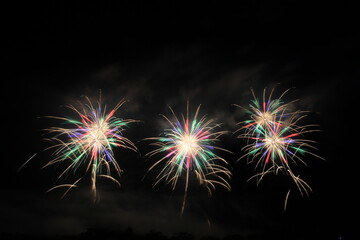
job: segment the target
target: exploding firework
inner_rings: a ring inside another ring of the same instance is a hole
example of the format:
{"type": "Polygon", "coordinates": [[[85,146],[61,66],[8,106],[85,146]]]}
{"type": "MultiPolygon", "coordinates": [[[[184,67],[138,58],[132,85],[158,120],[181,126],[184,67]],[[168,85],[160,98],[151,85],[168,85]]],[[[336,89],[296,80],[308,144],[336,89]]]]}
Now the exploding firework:
{"type": "Polygon", "coordinates": [[[154,186],[162,180],[171,185],[174,191],[180,177],[185,175],[185,193],[181,213],[183,213],[187,193],[190,174],[194,173],[198,182],[206,188],[209,194],[214,190],[216,185],[221,185],[230,191],[231,188],[228,182],[231,176],[230,172],[227,168],[228,163],[222,158],[215,154],[214,150],[219,150],[228,151],[213,145],[218,140],[220,136],[226,133],[225,131],[216,131],[215,129],[220,126],[213,123],[213,120],[207,120],[205,116],[197,120],[200,108],[200,104],[197,109],[193,119],[189,121],[188,112],[188,104],[186,119],[182,114],[182,121],[180,121],[170,107],[174,121],[163,115],[170,127],[163,132],[160,137],[148,138],[148,140],[155,140],[155,142],[150,144],[158,147],[146,155],[150,157],[157,154],[163,154],[163,157],[155,162],[149,169],[149,171],[159,164],[165,161],[164,166],[156,178],[154,186]]]}
{"type": "MultiPolygon", "coordinates": [[[[303,138],[307,133],[317,131],[312,128],[316,125],[299,125],[298,122],[305,117],[304,111],[291,111],[288,103],[284,103],[281,99],[287,91],[282,94],[280,98],[276,99],[271,99],[273,93],[272,89],[269,99],[266,99],[266,90],[264,90],[262,106],[253,93],[254,99],[250,105],[250,110],[246,110],[251,119],[240,123],[242,126],[239,130],[245,131],[237,137],[247,139],[247,145],[242,149],[247,153],[242,157],[248,157],[249,163],[255,162],[255,169],[261,170],[249,179],[256,178],[258,183],[263,179],[266,174],[273,173],[275,174],[282,173],[289,176],[294,182],[302,195],[308,195],[312,190],[310,186],[305,181],[301,179],[299,175],[295,175],[291,167],[300,163],[307,165],[302,158],[305,154],[309,154],[321,158],[310,150],[317,149],[312,145],[316,142],[303,138]]],[[[286,207],[287,195],[285,203],[286,207]]]]}
{"type": "MultiPolygon", "coordinates": [[[[130,140],[123,136],[124,128],[137,120],[122,119],[115,117],[115,113],[126,101],[122,100],[110,111],[106,113],[106,105],[102,109],[101,99],[97,102],[97,106],[93,105],[89,98],[86,97],[86,104],[81,103],[81,108],[78,109],[71,105],[67,106],[76,113],[78,118],[50,117],[64,121],[63,123],[67,127],[54,127],[47,129],[48,133],[55,136],[48,139],[53,144],[47,149],[56,149],[53,153],[55,157],[45,165],[45,167],[56,163],[65,162],[70,162],[69,166],[60,174],[59,178],[74,172],[81,166],[85,166],[86,172],[91,172],[91,189],[94,199],[97,200],[96,179],[100,177],[106,178],[111,180],[120,186],[120,182],[110,175],[112,167],[119,177],[122,171],[114,157],[113,148],[119,147],[137,151],[136,147],[130,140]]],[[[68,187],[63,196],[81,180],[82,176],[72,184],[64,184],[55,186],[48,191],[61,187],[68,187]]]]}
{"type": "MultiPolygon", "coordinates": [[[[286,94],[287,90],[277,99],[272,99],[274,90],[273,88],[268,97],[266,97],[266,89],[264,89],[262,101],[257,98],[253,90],[251,90],[254,99],[250,103],[248,109],[236,104],[234,105],[241,108],[250,116],[250,119],[238,123],[238,125],[245,125],[240,129],[245,129],[249,135],[253,135],[259,127],[266,128],[272,128],[276,125],[281,125],[286,116],[296,115],[294,112],[286,112],[287,108],[290,104],[294,102],[286,103],[282,102],[282,97],[286,94]]],[[[298,115],[301,112],[297,112],[298,115]]]]}

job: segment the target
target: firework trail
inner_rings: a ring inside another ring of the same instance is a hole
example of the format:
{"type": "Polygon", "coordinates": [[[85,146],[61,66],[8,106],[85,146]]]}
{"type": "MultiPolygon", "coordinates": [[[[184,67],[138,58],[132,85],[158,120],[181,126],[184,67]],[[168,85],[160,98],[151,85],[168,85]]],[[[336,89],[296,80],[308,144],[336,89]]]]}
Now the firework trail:
{"type": "Polygon", "coordinates": [[[185,205],[186,198],[190,174],[195,174],[197,181],[207,189],[210,195],[214,189],[216,185],[220,185],[230,191],[231,188],[227,180],[231,178],[231,172],[225,167],[228,163],[225,160],[214,153],[215,149],[226,151],[227,150],[213,146],[220,136],[226,133],[225,131],[218,131],[214,130],[220,125],[213,124],[213,120],[207,120],[205,116],[198,120],[198,115],[201,104],[197,109],[193,119],[191,121],[188,116],[188,102],[187,105],[187,113],[185,118],[183,114],[180,122],[170,106],[174,121],[162,115],[168,123],[170,128],[164,130],[160,137],[148,138],[146,139],[156,141],[150,144],[158,147],[146,155],[149,157],[162,153],[162,157],[151,166],[148,171],[152,170],[157,165],[164,162],[164,166],[157,176],[153,186],[163,180],[167,183],[172,185],[172,191],[176,188],[178,181],[181,176],[185,175],[185,181],[184,198],[181,211],[182,215],[185,205]]]}
{"type": "MultiPolygon", "coordinates": [[[[69,165],[60,175],[58,179],[65,175],[74,174],[80,166],[85,166],[86,173],[91,172],[91,190],[95,202],[97,198],[96,181],[98,177],[108,178],[120,186],[120,182],[110,175],[112,167],[119,177],[122,171],[114,157],[113,148],[119,147],[137,151],[137,149],[133,143],[122,134],[125,127],[136,120],[122,119],[115,117],[115,113],[126,101],[122,100],[110,111],[106,113],[106,106],[102,107],[100,94],[100,99],[95,107],[87,96],[86,98],[87,102],[78,109],[71,105],[67,106],[77,114],[77,118],[57,117],[51,116],[49,117],[64,121],[63,123],[67,127],[53,127],[45,130],[54,136],[48,139],[53,145],[46,149],[56,149],[53,153],[55,157],[44,166],[45,167],[57,163],[70,161],[69,165]]],[[[63,196],[81,180],[82,176],[72,184],[64,184],[53,187],[49,191],[61,187],[68,187],[67,191],[63,195],[63,196]]]]}
{"type": "MultiPolygon", "coordinates": [[[[286,112],[288,106],[295,101],[284,103],[281,98],[289,91],[289,89],[284,92],[280,97],[276,99],[272,99],[274,89],[272,89],[268,98],[266,96],[266,89],[264,89],[262,103],[255,95],[254,91],[251,89],[252,94],[254,99],[250,103],[248,109],[236,104],[234,105],[243,109],[250,117],[250,119],[238,123],[238,125],[245,125],[238,130],[246,130],[248,135],[252,135],[256,132],[259,127],[266,128],[272,128],[276,125],[281,125],[284,120],[284,117],[294,115],[296,114],[292,112],[286,112]],[[280,119],[279,116],[283,116],[280,119]]],[[[297,112],[298,115],[301,112],[297,112]]]]}
{"type": "MultiPolygon", "coordinates": [[[[242,149],[247,153],[239,159],[247,157],[250,163],[255,162],[255,169],[261,170],[249,179],[256,178],[259,184],[266,175],[271,173],[275,174],[282,173],[290,177],[296,185],[301,195],[308,195],[312,190],[310,186],[305,181],[301,179],[299,175],[295,175],[291,167],[300,163],[307,165],[301,157],[306,154],[312,155],[323,159],[310,151],[316,149],[313,145],[315,142],[311,140],[303,138],[307,133],[317,131],[312,129],[316,125],[298,125],[298,122],[306,116],[304,111],[291,111],[289,105],[294,102],[284,103],[281,99],[288,90],[287,90],[277,99],[272,99],[274,89],[271,91],[270,96],[266,99],[266,89],[264,89],[262,103],[256,98],[254,92],[252,91],[254,98],[249,106],[250,110],[244,109],[251,119],[238,123],[243,126],[237,130],[245,131],[237,137],[247,139],[247,145],[242,149]]],[[[285,209],[287,202],[289,191],[285,201],[285,209]]]]}

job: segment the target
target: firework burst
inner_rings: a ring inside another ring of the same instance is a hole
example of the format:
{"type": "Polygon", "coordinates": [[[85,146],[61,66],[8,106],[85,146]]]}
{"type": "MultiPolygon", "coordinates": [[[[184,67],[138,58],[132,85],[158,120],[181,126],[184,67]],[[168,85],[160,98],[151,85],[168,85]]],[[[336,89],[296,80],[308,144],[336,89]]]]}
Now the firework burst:
{"type": "MultiPolygon", "coordinates": [[[[77,118],[55,117],[50,117],[61,120],[66,127],[53,127],[45,130],[54,136],[48,139],[53,144],[47,149],[56,149],[53,153],[55,157],[44,166],[46,167],[55,163],[66,162],[70,162],[69,166],[60,174],[59,178],[70,173],[75,173],[78,168],[84,165],[87,172],[91,172],[91,191],[95,200],[97,199],[96,180],[99,177],[108,178],[120,186],[120,182],[110,175],[113,168],[119,177],[122,171],[114,157],[113,148],[119,147],[137,151],[136,147],[130,140],[123,136],[124,128],[136,120],[122,119],[115,117],[115,113],[126,101],[122,100],[110,111],[106,113],[106,105],[102,109],[101,97],[96,106],[93,105],[89,98],[86,97],[86,104],[81,103],[81,108],[78,109],[71,105],[67,106],[77,114],[77,118]]],[[[82,176],[72,184],[64,184],[55,186],[48,191],[61,187],[68,187],[63,196],[81,180],[82,176]]]]}
{"type": "MultiPolygon", "coordinates": [[[[256,96],[253,90],[251,89],[253,97],[249,105],[249,108],[243,108],[241,105],[234,105],[241,108],[250,116],[250,119],[243,121],[238,123],[238,125],[243,125],[241,129],[245,129],[249,135],[253,135],[259,127],[266,128],[272,128],[276,125],[281,125],[285,119],[284,117],[288,116],[295,115],[295,113],[286,111],[288,106],[295,101],[287,103],[283,103],[282,97],[290,90],[286,90],[280,97],[276,99],[272,99],[274,90],[273,88],[268,97],[266,97],[266,88],[263,92],[262,101],[258,98],[256,96]]],[[[298,114],[301,112],[296,112],[298,114]]]]}
{"type": "Polygon", "coordinates": [[[197,109],[193,119],[189,121],[188,112],[188,103],[187,106],[187,114],[185,118],[183,114],[181,122],[170,107],[174,121],[163,115],[170,127],[163,132],[160,137],[148,138],[148,140],[155,140],[155,142],[150,144],[158,147],[146,155],[150,157],[159,154],[164,155],[150,167],[149,171],[159,164],[164,162],[164,166],[156,178],[154,186],[162,180],[171,185],[173,190],[176,188],[179,178],[184,175],[185,177],[185,193],[181,213],[183,213],[187,193],[190,173],[194,173],[198,182],[206,188],[210,195],[214,189],[216,185],[220,185],[230,191],[231,188],[228,182],[231,176],[230,172],[227,168],[227,161],[214,153],[215,149],[226,151],[227,150],[214,146],[214,143],[219,140],[220,136],[226,133],[225,131],[216,131],[215,129],[220,126],[213,123],[213,120],[207,120],[205,116],[198,120],[198,115],[200,108],[200,104],[197,109]]]}
{"type": "MultiPolygon", "coordinates": [[[[256,178],[258,184],[268,173],[278,174],[280,172],[290,177],[294,182],[302,195],[308,195],[312,190],[310,186],[303,180],[299,176],[294,174],[292,167],[300,163],[307,165],[302,158],[305,154],[309,154],[321,158],[310,150],[317,149],[312,145],[316,142],[302,137],[308,133],[318,130],[311,129],[317,125],[299,125],[298,122],[306,116],[304,111],[290,111],[290,103],[284,103],[281,99],[288,90],[283,93],[279,99],[272,99],[273,89],[268,99],[266,96],[266,88],[263,93],[263,100],[262,105],[253,92],[254,99],[249,106],[250,110],[246,109],[246,113],[250,115],[249,120],[238,123],[243,126],[239,130],[245,131],[237,137],[247,139],[247,145],[242,149],[247,153],[242,157],[247,157],[250,163],[255,162],[255,170],[261,170],[248,180],[256,178]]],[[[288,194],[286,195],[285,208],[287,200],[288,194]]]]}

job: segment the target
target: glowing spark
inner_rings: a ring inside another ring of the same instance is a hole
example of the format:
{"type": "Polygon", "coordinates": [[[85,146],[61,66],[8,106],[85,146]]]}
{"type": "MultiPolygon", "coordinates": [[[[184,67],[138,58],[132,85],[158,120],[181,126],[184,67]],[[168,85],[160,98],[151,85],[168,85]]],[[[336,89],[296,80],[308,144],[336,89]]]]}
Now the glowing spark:
{"type": "Polygon", "coordinates": [[[214,149],[227,150],[213,146],[220,136],[226,133],[225,131],[214,131],[220,125],[214,125],[212,120],[206,120],[205,116],[198,120],[197,118],[200,107],[199,105],[193,119],[189,121],[188,114],[188,109],[186,118],[182,115],[182,121],[179,121],[172,109],[169,107],[173,115],[173,121],[163,115],[171,128],[165,129],[160,137],[147,138],[156,142],[152,144],[158,148],[146,154],[150,157],[157,154],[163,154],[162,158],[154,163],[149,169],[149,171],[162,162],[165,162],[164,167],[157,176],[154,186],[162,180],[172,185],[173,191],[178,183],[179,176],[185,175],[185,191],[183,204],[181,213],[183,213],[188,186],[190,173],[195,173],[198,182],[206,188],[210,194],[215,189],[215,185],[221,185],[230,191],[231,188],[227,180],[231,178],[231,173],[226,167],[220,164],[228,165],[226,161],[214,153],[214,149]]]}
{"type": "MultiPolygon", "coordinates": [[[[276,99],[271,99],[274,90],[272,90],[269,98],[265,101],[266,90],[264,90],[263,97],[263,106],[261,106],[254,94],[254,99],[250,105],[250,110],[245,110],[250,116],[250,120],[238,123],[244,125],[240,129],[245,131],[237,137],[247,139],[247,145],[242,149],[247,153],[242,157],[248,157],[249,162],[256,162],[255,169],[262,169],[250,179],[256,177],[258,183],[263,179],[266,174],[272,173],[277,174],[280,172],[290,177],[294,182],[302,195],[307,194],[312,190],[308,184],[298,176],[295,175],[291,167],[299,162],[306,164],[301,157],[301,155],[308,154],[321,158],[321,157],[311,152],[310,149],[316,149],[313,145],[314,141],[302,138],[307,133],[317,131],[309,129],[315,125],[301,126],[297,124],[306,115],[302,115],[303,111],[290,112],[289,107],[289,103],[285,104],[280,99],[287,91],[282,94],[280,98],[276,99]]],[[[286,197],[287,202],[289,192],[286,197]]]]}
{"type": "MultiPolygon", "coordinates": [[[[284,103],[281,98],[289,91],[287,89],[278,99],[271,99],[274,91],[273,88],[268,97],[266,97],[266,89],[264,89],[263,94],[262,103],[256,96],[252,89],[251,91],[254,98],[249,105],[249,109],[243,107],[235,104],[235,106],[242,108],[248,114],[250,119],[238,123],[238,125],[243,125],[240,130],[246,130],[251,135],[255,133],[258,127],[267,128],[272,128],[277,125],[282,125],[286,117],[290,116],[295,113],[286,111],[289,105],[295,101],[284,103]]],[[[301,112],[295,112],[298,114],[301,112]]]]}
{"type": "MultiPolygon", "coordinates": [[[[114,157],[113,148],[120,147],[136,151],[137,149],[133,143],[122,134],[125,127],[136,120],[122,119],[115,117],[115,113],[126,101],[122,100],[108,113],[106,113],[106,106],[102,110],[101,101],[98,102],[96,108],[92,104],[89,98],[86,97],[87,104],[81,104],[81,111],[71,105],[67,106],[78,115],[77,119],[73,118],[51,117],[52,118],[63,120],[68,127],[53,127],[46,130],[51,134],[55,134],[55,136],[49,139],[53,144],[50,148],[55,148],[54,154],[55,158],[47,163],[45,167],[56,163],[69,161],[70,165],[63,171],[59,178],[68,173],[74,172],[82,165],[86,165],[86,172],[91,172],[91,189],[95,201],[97,197],[96,188],[96,181],[97,177],[103,177],[111,180],[120,186],[120,182],[111,176],[111,166],[119,176],[122,171],[114,157]]],[[[59,187],[69,187],[63,196],[72,188],[76,187],[76,183],[82,178],[80,178],[72,184],[65,184],[59,185],[49,190],[50,191],[59,187]]]]}

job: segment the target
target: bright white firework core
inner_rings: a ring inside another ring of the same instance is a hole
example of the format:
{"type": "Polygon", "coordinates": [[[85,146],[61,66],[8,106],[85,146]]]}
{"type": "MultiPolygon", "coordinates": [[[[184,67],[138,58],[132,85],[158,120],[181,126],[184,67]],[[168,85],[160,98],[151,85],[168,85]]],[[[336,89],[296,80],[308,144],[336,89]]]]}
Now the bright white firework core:
{"type": "Polygon", "coordinates": [[[197,142],[198,141],[195,136],[187,134],[183,135],[185,136],[182,136],[178,143],[178,147],[181,152],[187,154],[191,153],[195,153],[198,150],[199,146],[197,142]]]}
{"type": "Polygon", "coordinates": [[[99,121],[92,124],[89,129],[88,139],[89,145],[91,145],[98,150],[107,145],[108,141],[106,134],[109,128],[107,123],[103,121],[99,121]]]}
{"type": "Polygon", "coordinates": [[[274,150],[279,149],[283,143],[283,142],[282,138],[279,137],[275,135],[276,136],[271,136],[271,137],[269,136],[264,139],[265,145],[268,148],[274,150]]]}
{"type": "Polygon", "coordinates": [[[263,113],[258,114],[261,115],[256,117],[256,122],[261,125],[267,124],[272,122],[274,118],[274,117],[271,113],[267,112],[263,112],[263,113]]]}

